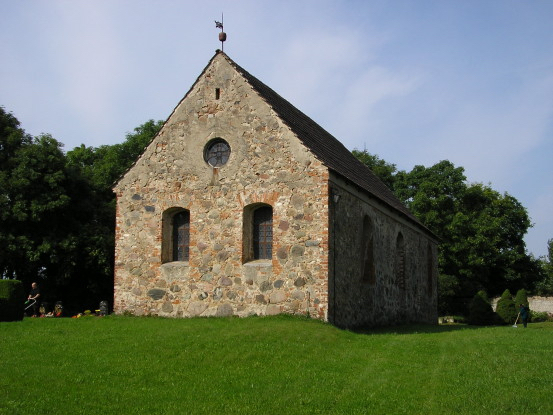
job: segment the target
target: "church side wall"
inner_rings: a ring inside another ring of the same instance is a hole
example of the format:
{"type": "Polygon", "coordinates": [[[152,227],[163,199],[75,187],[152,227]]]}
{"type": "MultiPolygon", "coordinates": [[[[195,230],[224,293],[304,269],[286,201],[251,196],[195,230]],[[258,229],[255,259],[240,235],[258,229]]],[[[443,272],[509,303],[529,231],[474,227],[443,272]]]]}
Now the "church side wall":
{"type": "Polygon", "coordinates": [[[331,205],[330,247],[329,266],[331,275],[329,279],[330,296],[329,301],[329,320],[338,326],[350,328],[409,323],[415,322],[437,324],[437,243],[417,227],[341,178],[332,174],[330,193],[331,205]],[[399,260],[398,243],[402,246],[404,254],[399,260]]]}
{"type": "Polygon", "coordinates": [[[151,314],[171,317],[268,315],[282,312],[306,314],[326,319],[328,299],[328,171],[301,143],[223,58],[216,58],[186,97],[178,106],[160,133],[115,189],[117,197],[115,285],[115,313],[151,314]],[[273,210],[272,259],[243,262],[243,233],[244,207],[257,203],[269,204],[273,210]],[[190,261],[162,261],[163,213],[174,208],[187,209],[190,215],[190,261]],[[228,163],[214,169],[204,161],[204,145],[217,136],[227,141],[232,149],[228,163]]]}

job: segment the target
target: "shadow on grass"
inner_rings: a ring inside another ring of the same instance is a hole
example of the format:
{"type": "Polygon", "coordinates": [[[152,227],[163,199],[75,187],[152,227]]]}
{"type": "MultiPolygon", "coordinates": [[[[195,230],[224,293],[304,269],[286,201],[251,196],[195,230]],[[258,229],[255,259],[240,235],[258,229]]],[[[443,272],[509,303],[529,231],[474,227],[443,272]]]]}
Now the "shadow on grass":
{"type": "Polygon", "coordinates": [[[404,325],[381,327],[352,329],[351,331],[358,334],[370,335],[381,334],[426,334],[443,333],[464,330],[475,330],[493,327],[500,327],[498,326],[477,326],[465,324],[446,324],[436,325],[414,324],[412,325],[404,325]]]}
{"type": "Polygon", "coordinates": [[[311,323],[331,326],[339,330],[343,330],[358,334],[368,335],[385,334],[410,334],[433,333],[443,333],[464,330],[474,330],[503,326],[478,326],[461,323],[443,324],[436,325],[428,324],[410,324],[375,327],[342,328],[335,326],[330,322],[326,322],[306,316],[298,315],[281,314],[274,316],[266,316],[246,317],[254,319],[264,319],[276,321],[280,320],[313,322],[311,323]]]}
{"type": "Polygon", "coordinates": [[[463,330],[477,330],[494,328],[498,329],[521,330],[552,330],[553,328],[553,322],[537,322],[535,323],[529,323],[527,329],[525,329],[520,323],[517,328],[509,324],[501,325],[489,325],[481,326],[465,324],[441,324],[437,325],[423,324],[418,324],[404,325],[381,327],[352,329],[351,331],[358,334],[372,335],[379,334],[412,334],[435,333],[444,333],[463,330]]]}

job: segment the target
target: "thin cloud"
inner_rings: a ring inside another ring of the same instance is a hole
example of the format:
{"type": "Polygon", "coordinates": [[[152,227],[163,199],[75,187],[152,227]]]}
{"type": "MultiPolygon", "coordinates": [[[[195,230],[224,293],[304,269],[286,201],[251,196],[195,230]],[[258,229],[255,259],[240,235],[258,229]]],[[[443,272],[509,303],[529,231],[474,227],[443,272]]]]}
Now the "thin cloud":
{"type": "Polygon", "coordinates": [[[235,2],[208,0],[198,3],[169,0],[155,3],[141,0],[63,0],[37,1],[0,3],[0,47],[5,58],[0,67],[0,105],[13,112],[30,134],[49,132],[69,149],[82,143],[92,146],[122,142],[125,133],[150,118],[165,119],[198,76],[216,48],[220,48],[214,23],[223,11],[228,39],[224,49],[237,63],[270,86],[338,138],[349,148],[365,148],[403,169],[410,169],[416,164],[431,165],[445,158],[465,168],[470,181],[491,182],[493,187],[510,193],[528,207],[536,227],[528,237],[537,240],[528,245],[538,253],[546,251],[542,233],[553,233],[552,222],[537,209],[553,210],[553,205],[544,182],[553,180],[550,160],[553,111],[553,60],[550,56],[553,40],[548,17],[553,9],[548,1],[526,5],[441,2],[424,6],[417,2],[401,2],[401,7],[387,2],[334,0],[261,2],[250,0],[235,2]]]}
{"type": "Polygon", "coordinates": [[[101,131],[114,123],[116,115],[114,106],[119,84],[124,77],[122,59],[122,48],[118,41],[119,37],[116,28],[116,23],[110,14],[110,10],[101,3],[64,3],[57,3],[57,13],[62,30],[51,34],[51,44],[50,51],[54,64],[59,70],[59,98],[72,111],[72,115],[78,118],[88,132],[98,132],[98,141],[86,144],[95,145],[101,142],[101,131]]]}
{"type": "Polygon", "coordinates": [[[315,107],[332,99],[328,91],[334,91],[344,84],[346,76],[358,55],[357,39],[351,32],[339,30],[328,33],[318,33],[308,30],[300,33],[288,43],[284,44],[278,58],[278,64],[270,76],[275,84],[280,85],[279,92],[297,106],[304,108],[310,106],[315,107]]]}
{"type": "Polygon", "coordinates": [[[437,158],[449,154],[469,170],[479,172],[480,180],[493,179],[499,180],[504,177],[512,177],[517,159],[523,154],[536,148],[546,137],[545,132],[550,129],[553,116],[552,98],[553,94],[553,82],[536,80],[520,86],[517,90],[509,91],[498,100],[499,96],[488,97],[474,96],[467,99],[450,109],[443,109],[450,122],[441,127],[440,135],[444,138],[435,137],[429,149],[437,158]]]}
{"type": "Polygon", "coordinates": [[[547,244],[548,240],[553,239],[553,234],[551,231],[553,228],[553,217],[551,213],[551,207],[553,207],[553,177],[544,178],[549,181],[544,189],[531,204],[528,208],[534,227],[530,229],[525,238],[527,242],[527,248],[538,255],[546,255],[547,249],[547,244]]]}
{"type": "Polygon", "coordinates": [[[345,144],[351,148],[355,147],[360,148],[359,143],[363,139],[363,149],[366,143],[373,147],[386,137],[382,133],[386,127],[383,122],[376,114],[380,112],[382,107],[386,107],[386,111],[390,111],[400,116],[397,105],[398,101],[404,100],[406,96],[415,92],[420,84],[420,80],[416,74],[410,73],[404,73],[372,64],[354,79],[350,80],[342,100],[343,104],[340,109],[338,117],[334,118],[334,125],[339,134],[345,138],[345,144]]]}

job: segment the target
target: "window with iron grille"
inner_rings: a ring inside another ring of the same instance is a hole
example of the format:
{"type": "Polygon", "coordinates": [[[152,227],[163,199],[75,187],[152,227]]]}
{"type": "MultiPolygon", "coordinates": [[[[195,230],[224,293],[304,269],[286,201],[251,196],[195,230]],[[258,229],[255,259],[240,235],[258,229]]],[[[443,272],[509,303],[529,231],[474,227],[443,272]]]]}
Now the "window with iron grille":
{"type": "Polygon", "coordinates": [[[272,209],[270,206],[262,206],[254,211],[253,220],[253,237],[254,259],[272,259],[272,253],[272,209]]]}
{"type": "Polygon", "coordinates": [[[182,211],[174,215],[173,220],[173,261],[189,261],[190,230],[190,216],[188,211],[182,211]]]}
{"type": "Polygon", "coordinates": [[[226,164],[230,156],[231,149],[229,144],[224,140],[220,138],[216,138],[216,139],[209,141],[204,150],[204,159],[210,166],[215,167],[220,167],[226,164]]]}

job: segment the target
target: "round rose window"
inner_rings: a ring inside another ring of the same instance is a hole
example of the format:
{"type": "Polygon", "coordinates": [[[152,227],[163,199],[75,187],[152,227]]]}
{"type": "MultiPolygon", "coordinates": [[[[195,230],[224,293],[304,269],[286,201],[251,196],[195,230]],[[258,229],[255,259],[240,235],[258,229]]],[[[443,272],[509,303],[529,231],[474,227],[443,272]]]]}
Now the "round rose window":
{"type": "Polygon", "coordinates": [[[204,159],[210,166],[215,167],[220,167],[226,164],[229,158],[231,150],[229,144],[224,140],[220,138],[212,140],[206,145],[204,152],[204,159]]]}

